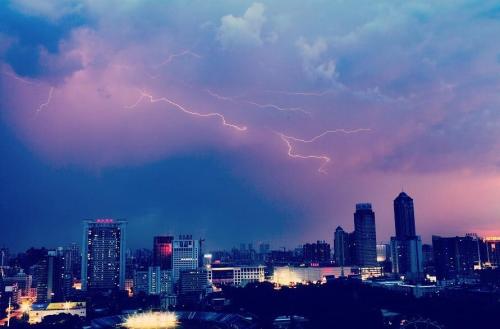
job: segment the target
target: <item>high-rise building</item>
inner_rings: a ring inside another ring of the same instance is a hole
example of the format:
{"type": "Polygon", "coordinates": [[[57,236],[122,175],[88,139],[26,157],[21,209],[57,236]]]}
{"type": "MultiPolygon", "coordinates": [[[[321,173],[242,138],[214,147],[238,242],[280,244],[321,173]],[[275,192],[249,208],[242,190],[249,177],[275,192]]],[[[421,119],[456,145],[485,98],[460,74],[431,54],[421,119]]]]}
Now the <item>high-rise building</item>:
{"type": "Polygon", "coordinates": [[[369,203],[360,203],[356,205],[356,210],[354,214],[354,223],[355,229],[354,233],[355,245],[355,264],[359,266],[366,267],[377,266],[376,254],[377,256],[376,247],[376,237],[375,218],[375,214],[372,209],[372,205],[369,203]]]}
{"type": "Polygon", "coordinates": [[[436,274],[438,280],[454,280],[458,278],[465,278],[473,275],[475,266],[481,264],[480,251],[480,241],[476,237],[469,235],[462,237],[448,237],[432,236],[432,243],[434,254],[434,259],[436,274]]]}
{"type": "Polygon", "coordinates": [[[34,281],[36,286],[37,296],[37,303],[49,303],[53,301],[60,301],[64,299],[64,272],[65,274],[64,265],[64,261],[62,257],[58,256],[55,250],[49,250],[46,255],[34,268],[34,281]]]}
{"type": "Polygon", "coordinates": [[[403,239],[409,237],[414,237],[416,234],[414,212],[414,208],[413,199],[406,194],[405,192],[401,192],[394,201],[395,230],[397,239],[403,239]]]}
{"type": "Polygon", "coordinates": [[[98,219],[84,221],[84,230],[82,250],[82,267],[81,271],[82,279],[82,290],[109,290],[117,288],[124,289],[126,263],[125,242],[126,244],[125,235],[126,222],[109,219],[98,219]]]}
{"type": "Polygon", "coordinates": [[[303,259],[305,262],[322,263],[329,262],[331,257],[330,258],[331,249],[329,244],[324,241],[318,241],[315,243],[308,243],[303,245],[303,259]]]}
{"type": "Polygon", "coordinates": [[[159,266],[163,270],[171,270],[172,268],[173,240],[175,239],[171,236],[155,236],[153,244],[153,266],[159,266]]]}
{"type": "Polygon", "coordinates": [[[66,273],[70,273],[74,279],[81,279],[81,263],[82,257],[79,245],[75,243],[73,243],[66,247],[63,252],[65,264],[65,269],[66,273]]]}
{"type": "Polygon", "coordinates": [[[422,243],[420,237],[416,235],[414,209],[413,199],[404,192],[402,192],[394,199],[394,208],[395,228],[396,236],[391,238],[392,269],[393,273],[399,274],[412,281],[423,279],[423,266],[422,243]]]}
{"type": "Polygon", "coordinates": [[[177,282],[180,276],[180,271],[185,270],[193,270],[197,269],[200,265],[201,247],[201,240],[194,240],[191,235],[180,235],[178,239],[174,239],[173,244],[173,275],[174,283],[177,282]]]}
{"type": "Polygon", "coordinates": [[[336,266],[345,266],[351,264],[351,253],[349,239],[349,233],[345,232],[342,227],[338,226],[335,231],[334,236],[334,256],[333,256],[336,266]]]}

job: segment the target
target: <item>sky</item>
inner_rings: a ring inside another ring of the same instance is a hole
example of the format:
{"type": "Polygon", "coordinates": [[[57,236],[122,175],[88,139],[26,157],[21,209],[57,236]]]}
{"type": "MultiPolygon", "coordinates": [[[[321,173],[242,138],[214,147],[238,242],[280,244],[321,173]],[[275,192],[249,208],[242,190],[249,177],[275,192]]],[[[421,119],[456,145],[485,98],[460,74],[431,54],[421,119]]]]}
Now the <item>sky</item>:
{"type": "Polygon", "coordinates": [[[53,247],[81,241],[83,218],[118,218],[128,220],[127,244],[130,248],[150,247],[155,234],[191,234],[205,239],[210,248],[229,248],[243,242],[270,242],[273,248],[288,247],[320,239],[330,241],[337,225],[351,232],[355,203],[371,202],[376,215],[378,241],[387,241],[394,233],[393,200],[402,189],[414,198],[418,234],[428,243],[433,235],[457,235],[474,232],[484,236],[500,234],[500,6],[497,1],[295,1],[255,1],[24,0],[0,1],[0,245],[19,251],[33,245],[53,247]]]}

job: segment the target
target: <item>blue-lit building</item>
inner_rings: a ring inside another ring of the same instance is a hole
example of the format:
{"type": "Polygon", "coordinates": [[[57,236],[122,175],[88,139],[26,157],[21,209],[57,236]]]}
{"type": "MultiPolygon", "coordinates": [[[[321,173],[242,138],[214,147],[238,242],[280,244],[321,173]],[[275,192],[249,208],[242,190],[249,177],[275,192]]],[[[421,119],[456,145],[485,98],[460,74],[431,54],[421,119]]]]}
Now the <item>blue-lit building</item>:
{"type": "Polygon", "coordinates": [[[126,260],[125,249],[126,239],[125,234],[126,222],[109,219],[98,219],[96,220],[89,220],[84,222],[84,231],[82,249],[82,290],[97,290],[106,291],[118,288],[125,289],[125,268],[126,260]]]}

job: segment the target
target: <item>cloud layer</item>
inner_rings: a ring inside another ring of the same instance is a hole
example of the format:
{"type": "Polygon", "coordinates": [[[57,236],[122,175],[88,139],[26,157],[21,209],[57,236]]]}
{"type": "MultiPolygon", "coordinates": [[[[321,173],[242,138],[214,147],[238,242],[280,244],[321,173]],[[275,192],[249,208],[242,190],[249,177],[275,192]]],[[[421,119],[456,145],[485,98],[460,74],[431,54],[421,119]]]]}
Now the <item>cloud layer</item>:
{"type": "MultiPolygon", "coordinates": [[[[500,58],[498,6],[493,3],[463,1],[419,2],[396,4],[391,1],[371,3],[309,1],[218,2],[216,6],[203,1],[150,3],[141,1],[48,1],[10,0],[0,5],[0,110],[3,123],[42,161],[58,168],[72,167],[95,172],[119,170],[131,166],[146,166],[180,156],[212,152],[244,183],[257,191],[278,211],[287,212],[286,218],[272,218],[278,228],[286,223],[294,229],[282,238],[307,239],[323,238],[325,222],[331,232],[338,223],[350,229],[355,201],[373,201],[378,214],[381,240],[392,234],[391,200],[403,186],[416,199],[418,227],[424,236],[433,233],[454,234],[466,231],[492,232],[498,229],[499,207],[492,206],[500,196],[499,183],[500,145],[499,112],[500,58]],[[293,215],[284,210],[297,209],[293,215]]],[[[209,216],[214,224],[220,223],[215,206],[209,216]]],[[[259,228],[271,219],[254,219],[259,228]]]]}

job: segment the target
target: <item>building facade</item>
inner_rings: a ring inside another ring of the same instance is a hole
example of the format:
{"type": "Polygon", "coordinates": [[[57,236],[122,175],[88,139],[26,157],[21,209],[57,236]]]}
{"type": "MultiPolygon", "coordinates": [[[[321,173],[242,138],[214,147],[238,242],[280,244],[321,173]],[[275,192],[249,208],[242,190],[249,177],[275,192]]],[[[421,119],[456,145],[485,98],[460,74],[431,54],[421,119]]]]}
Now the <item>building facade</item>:
{"type": "Polygon", "coordinates": [[[182,235],[177,239],[173,239],[173,278],[175,284],[179,279],[181,270],[193,270],[197,269],[200,265],[201,248],[201,244],[200,240],[194,240],[191,235],[182,235]]]}
{"type": "Polygon", "coordinates": [[[330,261],[331,255],[331,249],[329,244],[324,241],[318,241],[315,243],[308,243],[303,245],[303,258],[304,262],[315,263],[325,263],[330,261]]]}
{"type": "Polygon", "coordinates": [[[481,262],[480,253],[480,240],[471,235],[462,237],[458,236],[454,237],[448,237],[432,236],[432,242],[436,275],[438,280],[442,281],[459,279],[473,276],[475,265],[480,266],[481,262]]]}
{"type": "Polygon", "coordinates": [[[372,205],[369,203],[356,204],[356,210],[354,214],[354,223],[355,229],[354,234],[355,264],[359,266],[377,266],[376,237],[375,218],[375,214],[372,209],[372,205]]]}
{"type": "Polygon", "coordinates": [[[208,281],[209,283],[218,287],[226,285],[235,286],[240,286],[244,287],[246,284],[254,282],[263,282],[265,279],[265,266],[260,265],[258,266],[208,266],[207,269],[208,281]]]}
{"type": "Polygon", "coordinates": [[[417,281],[423,279],[423,266],[422,243],[420,237],[416,235],[414,208],[413,199],[404,192],[401,192],[395,199],[393,204],[394,206],[395,231],[396,235],[391,238],[392,271],[412,281],[417,281]]]}
{"type": "Polygon", "coordinates": [[[173,242],[174,238],[171,236],[155,236],[153,240],[153,266],[159,266],[163,270],[172,270],[173,256],[173,242]]]}
{"type": "Polygon", "coordinates": [[[338,226],[335,231],[334,236],[334,252],[333,257],[334,261],[337,266],[345,266],[350,264],[351,260],[351,255],[349,245],[349,233],[345,232],[342,227],[338,226]]]}
{"type": "Polygon", "coordinates": [[[125,281],[126,259],[125,249],[126,241],[126,222],[109,219],[99,219],[95,220],[89,220],[84,222],[84,232],[82,250],[82,290],[100,290],[125,289],[125,281]]]}

